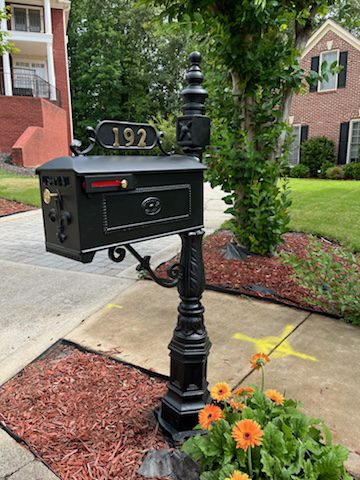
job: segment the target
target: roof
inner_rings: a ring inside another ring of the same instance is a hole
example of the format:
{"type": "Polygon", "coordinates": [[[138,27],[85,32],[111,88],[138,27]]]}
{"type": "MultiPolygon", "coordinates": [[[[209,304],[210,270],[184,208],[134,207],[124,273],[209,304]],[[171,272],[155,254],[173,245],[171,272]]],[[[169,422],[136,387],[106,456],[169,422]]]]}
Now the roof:
{"type": "Polygon", "coordinates": [[[318,28],[310,38],[307,43],[305,49],[302,54],[303,58],[330,30],[342,38],[356,49],[360,50],[360,40],[359,40],[347,30],[342,27],[334,21],[329,19],[318,28]]]}
{"type": "Polygon", "coordinates": [[[54,170],[73,171],[80,175],[89,174],[111,174],[166,172],[192,171],[197,170],[206,170],[205,166],[192,156],[175,155],[169,156],[144,156],[127,155],[123,156],[92,156],[60,157],[46,163],[36,169],[36,173],[41,174],[54,171],[54,170]]]}

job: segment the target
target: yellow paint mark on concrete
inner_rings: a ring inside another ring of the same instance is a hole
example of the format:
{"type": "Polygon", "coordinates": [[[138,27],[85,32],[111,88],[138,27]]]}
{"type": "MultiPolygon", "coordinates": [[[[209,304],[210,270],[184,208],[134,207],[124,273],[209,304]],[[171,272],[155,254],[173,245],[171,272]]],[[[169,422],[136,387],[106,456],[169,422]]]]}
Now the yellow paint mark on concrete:
{"type": "Polygon", "coordinates": [[[272,358],[280,358],[288,356],[294,356],[301,359],[311,361],[318,361],[317,358],[306,354],[295,351],[290,344],[289,340],[284,339],[293,331],[294,327],[293,325],[289,324],[284,329],[280,337],[270,336],[258,339],[250,337],[241,333],[234,333],[233,338],[243,341],[255,344],[256,346],[256,351],[261,352],[268,354],[272,350],[281,342],[282,342],[274,351],[272,354],[272,358]]]}
{"type": "Polygon", "coordinates": [[[115,304],[110,304],[110,303],[106,305],[106,308],[110,309],[114,308],[119,309],[123,309],[123,307],[119,305],[115,304]]]}

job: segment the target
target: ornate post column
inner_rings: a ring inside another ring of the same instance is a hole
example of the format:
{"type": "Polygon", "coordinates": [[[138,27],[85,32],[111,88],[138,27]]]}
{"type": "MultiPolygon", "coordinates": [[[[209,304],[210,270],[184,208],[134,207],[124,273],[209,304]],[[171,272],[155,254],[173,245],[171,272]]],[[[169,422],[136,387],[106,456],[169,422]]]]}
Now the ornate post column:
{"type": "MultiPolygon", "coordinates": [[[[194,434],[192,429],[198,422],[198,414],[209,400],[207,376],[207,359],[211,345],[204,323],[204,308],[201,302],[201,298],[205,287],[205,276],[202,252],[202,240],[205,231],[201,230],[181,234],[182,246],[180,264],[180,273],[178,287],[180,302],[178,309],[178,322],[169,345],[170,353],[170,381],[168,385],[168,391],[162,400],[160,409],[157,414],[159,423],[165,431],[176,443],[194,434]]],[[[177,143],[182,146],[185,154],[195,156],[200,160],[203,149],[209,142],[209,131],[210,123],[208,118],[204,116],[205,108],[204,104],[208,94],[201,85],[203,78],[199,65],[202,58],[197,51],[190,55],[191,67],[186,76],[188,85],[181,93],[184,103],[183,111],[184,115],[177,120],[177,143]]]]}

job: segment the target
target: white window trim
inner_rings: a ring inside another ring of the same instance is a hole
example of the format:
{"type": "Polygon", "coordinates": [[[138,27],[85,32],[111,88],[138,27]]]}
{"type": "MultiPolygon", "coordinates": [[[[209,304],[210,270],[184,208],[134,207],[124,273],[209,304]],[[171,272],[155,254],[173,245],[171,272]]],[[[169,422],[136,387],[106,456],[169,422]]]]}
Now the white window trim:
{"type": "MultiPolygon", "coordinates": [[[[339,65],[340,54],[340,50],[338,49],[331,49],[333,50],[328,50],[320,52],[319,67],[319,75],[321,72],[321,67],[323,63],[323,54],[325,54],[335,52],[337,53],[337,62],[339,65]]],[[[319,79],[318,83],[318,87],[317,91],[320,93],[336,91],[338,88],[338,73],[336,73],[335,76],[335,88],[322,90],[320,87],[321,87],[321,82],[319,79]]]]}
{"type": "MultiPolygon", "coordinates": [[[[360,118],[356,118],[358,119],[354,119],[350,120],[350,125],[348,139],[347,149],[347,153],[346,164],[350,163],[350,158],[351,142],[353,130],[353,127],[354,123],[359,122],[360,122],[360,118]]],[[[358,160],[359,162],[360,160],[360,156],[358,160]]]]}
{"type": "Polygon", "coordinates": [[[294,167],[295,165],[299,165],[300,161],[300,157],[301,141],[301,130],[302,124],[292,124],[293,132],[295,127],[299,127],[299,132],[298,137],[299,143],[298,156],[297,154],[296,164],[289,165],[291,166],[289,167],[294,167]]]}
{"type": "Polygon", "coordinates": [[[11,13],[11,27],[12,31],[26,33],[37,34],[41,33],[45,33],[44,26],[44,19],[43,8],[39,6],[26,5],[22,4],[12,4],[10,5],[11,13]],[[28,10],[39,10],[40,12],[40,24],[41,28],[40,32],[32,32],[29,30],[24,31],[16,30],[15,29],[15,21],[14,8],[22,8],[26,9],[27,24],[27,28],[29,27],[28,22],[28,10]]]}

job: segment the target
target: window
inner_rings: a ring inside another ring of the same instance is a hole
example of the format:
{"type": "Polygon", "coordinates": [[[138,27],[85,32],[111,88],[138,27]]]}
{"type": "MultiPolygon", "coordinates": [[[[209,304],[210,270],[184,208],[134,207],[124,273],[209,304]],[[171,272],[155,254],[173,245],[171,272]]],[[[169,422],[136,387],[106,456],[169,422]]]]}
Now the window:
{"type": "Polygon", "coordinates": [[[289,164],[292,165],[297,165],[299,162],[300,153],[301,133],[301,126],[299,125],[294,125],[293,128],[293,133],[292,131],[293,139],[290,148],[289,164]]]}
{"type": "Polygon", "coordinates": [[[339,50],[334,50],[332,51],[322,52],[320,56],[320,74],[321,72],[321,66],[325,61],[327,64],[327,72],[328,78],[327,80],[323,79],[319,84],[318,91],[323,91],[336,90],[338,85],[338,74],[334,73],[332,74],[329,70],[330,66],[335,62],[339,62],[339,50]]]}
{"type": "Polygon", "coordinates": [[[23,6],[19,7],[15,5],[12,10],[12,15],[11,19],[12,23],[12,28],[17,31],[38,32],[43,32],[42,12],[41,8],[33,7],[27,7],[23,6]]]}
{"type": "Polygon", "coordinates": [[[348,153],[348,163],[356,162],[359,161],[360,157],[359,153],[360,145],[360,120],[352,120],[350,126],[349,142],[348,153]]]}

